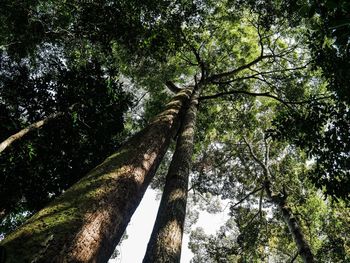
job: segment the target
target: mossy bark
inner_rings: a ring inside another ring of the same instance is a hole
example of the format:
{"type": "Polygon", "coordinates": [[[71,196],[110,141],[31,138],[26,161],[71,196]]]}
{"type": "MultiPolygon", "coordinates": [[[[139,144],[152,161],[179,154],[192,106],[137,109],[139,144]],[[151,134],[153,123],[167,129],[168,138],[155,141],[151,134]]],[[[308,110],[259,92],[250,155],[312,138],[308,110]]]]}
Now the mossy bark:
{"type": "Polygon", "coordinates": [[[194,135],[196,120],[198,101],[198,90],[194,91],[189,107],[184,116],[184,120],[180,129],[175,151],[169,168],[163,193],[155,224],[148,244],[146,253],[143,262],[146,263],[163,262],[161,263],[169,262],[173,263],[180,262],[182,240],[186,210],[188,182],[191,165],[194,142],[194,135]]]}
{"type": "Polygon", "coordinates": [[[165,111],[159,115],[142,131],[134,136],[116,153],[109,157],[101,164],[88,173],[84,178],[74,185],[51,204],[37,213],[22,226],[4,239],[0,244],[5,256],[3,262],[48,262],[52,263],[59,262],[107,262],[124,231],[132,215],[142,198],[146,189],[156,170],[172,138],[176,133],[179,127],[179,118],[180,112],[191,96],[191,90],[187,89],[179,92],[168,105],[165,111]]]}

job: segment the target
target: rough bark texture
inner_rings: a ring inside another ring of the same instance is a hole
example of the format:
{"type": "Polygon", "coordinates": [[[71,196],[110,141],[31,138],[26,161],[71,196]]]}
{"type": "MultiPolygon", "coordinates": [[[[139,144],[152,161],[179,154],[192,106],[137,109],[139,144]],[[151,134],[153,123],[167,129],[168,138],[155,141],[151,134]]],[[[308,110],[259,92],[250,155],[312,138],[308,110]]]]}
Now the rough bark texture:
{"type": "Polygon", "coordinates": [[[286,203],[286,196],[277,195],[272,195],[269,182],[267,182],[265,188],[267,194],[269,198],[278,208],[282,215],[283,219],[288,226],[289,231],[290,231],[297,246],[299,255],[305,263],[314,263],[314,257],[312,253],[309,245],[305,239],[303,232],[297,220],[294,216],[291,210],[286,203]]]}
{"type": "Polygon", "coordinates": [[[116,153],[109,157],[101,164],[95,168],[82,179],[51,204],[36,214],[17,230],[6,237],[0,244],[5,253],[4,262],[107,262],[124,231],[132,215],[142,198],[146,189],[168,146],[172,137],[177,131],[179,127],[179,115],[184,105],[189,99],[191,91],[187,89],[181,91],[168,105],[166,110],[159,115],[142,131],[133,137],[116,153]]]}
{"type": "Polygon", "coordinates": [[[57,112],[59,113],[52,114],[47,117],[44,119],[34,123],[30,125],[18,132],[12,135],[2,142],[0,144],[0,153],[6,149],[8,147],[14,142],[20,139],[27,134],[32,131],[36,130],[40,128],[50,121],[59,117],[64,116],[64,113],[62,112],[57,112]]]}
{"type": "Polygon", "coordinates": [[[194,132],[196,123],[196,119],[198,100],[198,91],[194,91],[189,107],[184,116],[183,122],[180,129],[175,151],[169,168],[162,198],[155,223],[143,262],[146,263],[160,262],[164,263],[167,262],[171,263],[180,262],[182,238],[186,211],[187,194],[189,173],[190,172],[194,140],[194,132]]]}

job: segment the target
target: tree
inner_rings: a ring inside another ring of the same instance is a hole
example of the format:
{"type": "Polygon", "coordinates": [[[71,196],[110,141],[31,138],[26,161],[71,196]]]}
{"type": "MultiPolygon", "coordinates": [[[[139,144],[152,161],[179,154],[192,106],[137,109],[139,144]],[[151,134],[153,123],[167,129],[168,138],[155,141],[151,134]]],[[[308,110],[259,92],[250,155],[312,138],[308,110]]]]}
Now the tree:
{"type": "MultiPolygon", "coordinates": [[[[116,78],[115,70],[116,65],[112,55],[115,49],[123,49],[123,53],[133,57],[134,63],[138,60],[138,56],[147,57],[160,57],[168,53],[181,42],[177,36],[176,32],[184,19],[190,19],[194,5],[180,2],[152,1],[142,4],[102,1],[95,3],[72,2],[68,4],[64,1],[52,3],[45,1],[32,1],[25,3],[18,1],[6,1],[1,3],[2,9],[8,11],[2,13],[0,17],[2,24],[1,42],[2,56],[10,67],[17,63],[21,68],[28,69],[18,77],[33,84],[34,94],[38,89],[38,85],[44,92],[49,93],[47,97],[49,102],[59,102],[57,107],[67,107],[67,100],[72,99],[72,95],[82,98],[80,102],[81,107],[72,114],[73,124],[81,122],[91,129],[80,137],[78,142],[86,140],[101,140],[98,151],[106,156],[106,152],[111,150],[103,139],[111,139],[102,133],[97,128],[86,123],[80,114],[89,115],[95,110],[99,113],[103,112],[103,107],[97,107],[92,102],[97,96],[101,78],[107,82],[110,93],[115,98],[114,82],[116,78]],[[86,66],[95,65],[97,59],[97,68],[88,68],[100,74],[79,72],[78,78],[82,79],[91,77],[88,82],[77,84],[87,87],[85,91],[89,91],[96,97],[92,98],[85,98],[73,92],[72,82],[67,85],[67,80],[74,76],[73,72],[86,66]],[[49,70],[41,68],[42,63],[49,63],[49,70]],[[39,77],[32,81],[32,76],[39,77]],[[39,82],[43,79],[44,83],[39,82]]],[[[29,201],[29,207],[31,211],[40,209],[52,197],[60,193],[82,177],[82,170],[89,170],[91,163],[88,159],[87,163],[81,161],[79,174],[73,174],[75,178],[69,178],[67,173],[61,173],[64,182],[57,184],[55,175],[44,180],[42,196],[37,196],[37,192],[31,191],[25,194],[25,202],[29,201]],[[32,203],[29,197],[41,201],[32,203]],[[51,190],[46,184],[52,184],[51,190]]],[[[8,210],[15,211],[14,207],[22,200],[24,195],[22,191],[27,190],[33,190],[31,186],[14,195],[10,190],[14,184],[5,177],[4,183],[6,187],[0,194],[6,196],[4,207],[8,210]]],[[[160,131],[165,131],[159,138],[162,147],[157,148],[156,143],[152,144],[158,151],[163,152],[170,140],[171,134],[164,123],[168,121],[171,129],[175,129],[177,122],[172,123],[172,115],[170,120],[163,120],[163,124],[155,125],[160,131]]],[[[103,125],[112,123],[119,120],[122,127],[122,117],[125,107],[118,108],[120,113],[113,116],[108,116],[115,104],[110,106],[104,119],[103,125]]],[[[5,91],[1,96],[1,100],[6,102],[5,107],[8,112],[19,105],[12,100],[7,101],[5,91]]],[[[5,83],[9,74],[12,79],[11,72],[3,71],[5,83]]],[[[43,173],[48,162],[43,162],[44,166],[37,165],[43,173]]],[[[30,144],[31,158],[37,153],[30,144]]],[[[25,116],[19,116],[29,122],[36,122],[25,116]]],[[[33,109],[34,115],[40,115],[41,110],[33,109]]],[[[78,150],[68,146],[64,137],[69,152],[78,150]]],[[[90,151],[88,158],[93,157],[94,151],[90,151]]],[[[35,107],[35,102],[28,103],[30,107],[35,107]]],[[[13,160],[9,151],[9,163],[13,160]]],[[[4,169],[6,174],[9,166],[7,164],[4,169]]],[[[66,159],[58,158],[63,164],[66,159]]],[[[47,126],[47,130],[52,131],[52,127],[47,126]]],[[[67,151],[60,149],[65,156],[67,151]]],[[[39,147],[43,143],[37,140],[39,147]]],[[[70,162],[66,162],[69,168],[71,168],[70,162]]],[[[38,181],[39,175],[32,181],[38,181]]],[[[37,254],[28,257],[37,258],[37,254]]],[[[51,125],[60,126],[58,122],[51,125]]],[[[20,120],[18,115],[13,119],[20,120]]],[[[67,138],[74,140],[73,135],[67,138]]],[[[53,145],[49,145],[46,149],[50,149],[53,145]]],[[[95,118],[95,124],[100,124],[95,118]]],[[[29,98],[24,96],[27,103],[29,98]]],[[[14,181],[21,178],[14,177],[14,181]]],[[[20,90],[14,85],[16,91],[20,90]]],[[[99,162],[97,155],[95,161],[99,162]]],[[[87,160],[85,155],[82,160],[87,160]]],[[[69,132],[68,128],[63,132],[69,132]]]]}
{"type": "MultiPolygon", "coordinates": [[[[49,122],[40,129],[26,135],[23,139],[17,141],[0,155],[1,175],[0,210],[5,210],[7,215],[21,206],[28,215],[42,207],[69,187],[100,162],[109,154],[116,150],[121,143],[123,136],[124,114],[131,104],[131,95],[124,91],[120,82],[104,70],[100,62],[95,60],[78,67],[58,65],[52,66],[51,61],[57,58],[53,54],[46,63],[40,64],[41,75],[36,63],[17,63],[5,57],[3,64],[0,81],[1,91],[1,109],[2,115],[7,121],[1,123],[1,140],[32,124],[54,115],[60,114],[60,118],[56,118],[49,122]]],[[[6,226],[2,225],[1,230],[6,232],[6,226]]]]}
{"type": "Polygon", "coordinates": [[[310,247],[304,236],[304,234],[301,228],[299,223],[293,214],[286,201],[288,197],[285,189],[283,189],[283,193],[273,194],[271,187],[271,179],[272,177],[270,171],[270,161],[268,145],[265,145],[266,149],[264,159],[265,161],[260,160],[255,154],[250,143],[245,140],[252,158],[260,165],[263,170],[265,180],[264,184],[264,188],[268,198],[277,206],[294,239],[298,248],[298,252],[301,257],[305,263],[314,262],[314,257],[310,247]]]}
{"type": "MultiPolygon", "coordinates": [[[[177,32],[183,20],[191,19],[196,5],[184,2],[152,1],[142,4],[102,1],[92,3],[57,1],[55,3],[46,1],[2,1],[0,7],[3,11],[0,16],[1,23],[0,46],[1,50],[0,95],[1,129],[1,141],[32,124],[59,112],[70,113],[27,137],[21,142],[14,144],[15,148],[0,156],[1,173],[5,175],[0,181],[1,189],[0,207],[1,215],[11,214],[21,206],[27,215],[37,211],[80,179],[90,170],[118,148],[129,132],[124,130],[124,114],[132,103],[132,97],[126,86],[122,86],[119,71],[121,57],[125,55],[127,63],[136,63],[144,58],[163,59],[177,47],[181,42],[177,32]],[[74,104],[74,112],[68,109],[74,104]],[[115,54],[117,49],[124,51],[115,54]]],[[[10,220],[10,215],[1,226],[1,232],[7,232],[6,222],[10,220]]]]}
{"type": "Polygon", "coordinates": [[[198,98],[202,84],[198,83],[195,87],[184,116],[178,135],[175,151],[168,171],[161,201],[157,216],[143,262],[180,262],[182,238],[183,234],[186,211],[188,183],[194,144],[194,139],[198,106],[198,98]]]}
{"type": "Polygon", "coordinates": [[[169,104],[167,109],[155,118],[149,126],[131,138],[119,151],[108,158],[52,203],[32,217],[28,222],[6,237],[1,244],[7,255],[6,262],[15,262],[18,256],[23,260],[51,261],[107,261],[122,236],[129,221],[153,176],[155,171],[179,125],[179,113],[190,96],[189,90],[182,90],[169,104]]]}
{"type": "MultiPolygon", "coordinates": [[[[239,45],[233,40],[227,47],[223,45],[218,45],[216,41],[220,41],[222,37],[221,32],[215,31],[218,21],[216,19],[226,12],[219,9],[223,7],[218,6],[216,11],[212,16],[212,24],[204,27],[202,32],[185,32],[189,35],[184,34],[187,39],[187,48],[179,55],[184,57],[184,64],[199,66],[198,74],[193,77],[196,81],[200,76],[202,82],[208,85],[211,88],[203,89],[203,93],[210,89],[217,92],[217,94],[211,95],[202,95],[200,98],[202,101],[227,95],[238,94],[243,94],[255,96],[264,96],[271,97],[284,102],[288,105],[288,101],[283,100],[269,92],[255,92],[245,89],[247,87],[242,84],[243,88],[234,89],[232,83],[236,82],[254,80],[255,76],[259,80],[259,75],[284,73],[285,72],[297,70],[305,68],[304,66],[293,68],[285,69],[281,61],[282,68],[276,68],[270,72],[260,72],[251,67],[264,68],[264,63],[269,63],[268,59],[286,59],[283,55],[278,54],[278,48],[271,50],[271,53],[265,54],[263,41],[268,37],[262,34],[259,27],[255,25],[253,21],[248,21],[246,31],[240,32],[235,26],[239,27],[234,19],[228,21],[226,26],[234,31],[236,30],[243,35],[245,34],[252,38],[256,38],[259,44],[254,47],[249,47],[257,53],[257,58],[247,59],[241,58],[242,65],[236,64],[238,60],[230,61],[229,58],[227,63],[222,63],[222,59],[232,46],[239,45]],[[210,40],[206,34],[207,31],[212,32],[210,40]],[[256,29],[257,31],[257,36],[252,34],[256,29]],[[257,48],[261,52],[256,52],[257,48]],[[221,50],[221,53],[216,50],[221,50]]],[[[161,224],[162,216],[170,218],[169,209],[164,209],[162,203],[155,227],[161,224]]],[[[151,238],[151,245],[149,245],[145,260],[149,260],[148,256],[152,254],[153,241],[158,233],[155,229],[151,238]]],[[[293,52],[293,48],[285,50],[280,53],[286,52],[286,54],[293,52]]],[[[158,241],[160,247],[159,252],[163,248],[164,242],[158,241]]],[[[267,77],[264,76],[260,81],[268,83],[267,77]]],[[[168,242],[176,243],[177,239],[174,235],[172,240],[168,242]]],[[[166,186],[164,195],[168,195],[166,186]]],[[[273,89],[272,84],[269,88],[273,89]]],[[[160,230],[161,236],[163,230],[160,230]]],[[[166,200],[165,196],[162,200],[166,200]]],[[[167,236],[171,236],[169,232],[167,236]]]]}
{"type": "MultiPolygon", "coordinates": [[[[16,22],[24,28],[30,28],[39,23],[40,32],[29,39],[24,31],[11,33],[11,24],[6,23],[0,39],[4,40],[5,56],[19,63],[29,64],[23,57],[34,58],[41,52],[51,54],[50,47],[59,48],[60,62],[69,62],[69,66],[73,68],[88,64],[95,57],[104,60],[100,65],[103,72],[99,76],[116,76],[109,73],[107,65],[113,65],[137,84],[148,90],[153,99],[159,102],[164,84],[175,83],[185,87],[196,86],[199,79],[203,86],[198,99],[203,106],[199,112],[198,138],[203,139],[205,148],[217,146],[219,155],[226,155],[221,146],[212,140],[218,132],[225,137],[233,136],[229,129],[235,115],[240,120],[247,120],[254,132],[257,128],[253,121],[264,113],[254,110],[246,114],[234,114],[244,112],[256,98],[263,98],[260,102],[271,114],[266,115],[273,119],[280,111],[289,117],[294,113],[298,116],[301,112],[314,104],[319,105],[324,100],[331,105],[335,102],[317,84],[323,81],[321,77],[310,70],[310,53],[306,44],[305,27],[292,27],[284,20],[289,17],[281,9],[281,4],[275,9],[272,1],[264,1],[240,6],[240,1],[200,1],[190,4],[186,1],[177,1],[173,4],[168,1],[147,1],[139,5],[133,1],[126,3],[122,1],[101,1],[84,5],[79,2],[68,4],[64,1],[57,3],[32,1],[25,5],[14,2],[25,19],[16,22]],[[234,116],[225,119],[227,125],[221,125],[216,116],[223,108],[234,116]],[[200,11],[191,16],[187,16],[195,6],[200,11]],[[279,106],[271,105],[269,99],[280,102],[279,106]],[[15,47],[17,42],[24,46],[17,52],[15,47]],[[57,14],[62,19],[51,19],[52,13],[57,14]],[[271,10],[281,12],[269,17],[271,10]],[[71,42],[62,32],[72,35],[71,42]],[[120,14],[125,14],[125,19],[120,19],[120,14]],[[97,17],[96,22],[90,17],[97,17]],[[76,10],[78,15],[72,15],[76,10]]],[[[133,212],[141,198],[168,146],[170,139],[183,121],[180,109],[190,95],[188,89],[184,89],[167,110],[148,126],[125,143],[117,153],[93,170],[48,207],[42,210],[21,228],[8,236],[3,242],[4,246],[11,251],[11,246],[20,240],[23,247],[22,234],[36,226],[42,231],[31,242],[33,247],[46,247],[35,254],[27,254],[28,258],[40,260],[41,256],[54,255],[59,257],[64,254],[69,258],[105,260],[111,253],[111,248],[120,238],[133,212]],[[90,238],[95,227],[100,229],[91,240],[91,246],[80,250],[83,240],[90,238]],[[55,252],[63,243],[61,237],[69,232],[67,246],[59,255],[55,252]],[[55,228],[53,236],[46,236],[45,229],[55,228]],[[117,205],[112,204],[112,199],[120,201],[117,205]],[[112,223],[112,216],[116,216],[117,222],[112,223]],[[45,225],[38,224],[43,218],[45,225]]],[[[246,228],[244,221],[265,223],[257,217],[263,218],[262,206],[263,190],[250,189],[253,181],[252,177],[242,178],[237,171],[262,173],[248,158],[239,146],[236,152],[240,165],[235,174],[236,178],[225,177],[228,183],[223,185],[218,177],[208,178],[204,171],[210,166],[210,158],[200,164],[202,170],[191,187],[198,192],[206,188],[214,188],[213,193],[222,187],[241,188],[241,195],[248,189],[260,194],[259,209],[240,209],[237,221],[242,232],[238,242],[248,253],[253,252],[253,260],[263,258],[266,254],[259,242],[263,236],[258,228],[254,228],[249,235],[242,234],[246,228]]],[[[16,12],[10,2],[5,3],[11,12],[1,14],[0,19],[7,22],[16,12]]],[[[298,193],[302,190],[297,175],[289,179],[298,193]]],[[[16,103],[12,101],[5,111],[11,113],[16,103]]],[[[274,181],[274,187],[281,191],[282,181],[274,181]]],[[[228,197],[237,197],[237,192],[225,191],[228,197]]],[[[242,132],[242,127],[234,125],[235,132],[242,132]]],[[[96,83],[88,90],[94,90],[96,83]]],[[[106,120],[111,120],[111,116],[107,116],[106,120]]],[[[197,150],[203,145],[196,145],[197,150]]]]}
{"type": "MultiPolygon", "coordinates": [[[[211,145],[195,165],[196,173],[192,187],[202,193],[208,192],[230,200],[231,219],[214,235],[207,236],[202,230],[198,229],[191,234],[190,246],[195,255],[193,262],[245,262],[266,261],[268,257],[277,261],[298,260],[298,254],[307,262],[314,260],[320,263],[329,259],[321,257],[323,248],[332,239],[322,233],[326,229],[322,225],[327,209],[331,209],[331,204],[322,200],[323,196],[312,187],[305,176],[305,160],[300,152],[284,143],[273,141],[264,134],[271,122],[271,110],[274,106],[271,102],[260,99],[256,102],[247,100],[245,110],[239,111],[234,115],[224,110],[217,112],[219,119],[225,120],[215,126],[218,131],[223,127],[229,130],[228,134],[218,133],[210,139],[211,145]],[[254,112],[260,113],[255,116],[254,112]]],[[[346,252],[335,253],[332,257],[334,261],[340,260],[346,262],[346,252]]],[[[337,245],[333,244],[332,250],[336,251],[337,245]]]]}

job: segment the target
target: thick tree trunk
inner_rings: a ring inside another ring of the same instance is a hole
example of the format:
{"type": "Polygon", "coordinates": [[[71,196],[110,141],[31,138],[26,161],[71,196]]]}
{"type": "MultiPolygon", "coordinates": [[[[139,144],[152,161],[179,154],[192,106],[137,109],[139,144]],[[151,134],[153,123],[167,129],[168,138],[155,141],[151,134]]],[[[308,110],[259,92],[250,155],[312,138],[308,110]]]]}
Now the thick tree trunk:
{"type": "Polygon", "coordinates": [[[159,115],[142,131],[134,136],[116,153],[109,157],[47,207],[40,211],[14,232],[7,236],[0,244],[5,252],[5,262],[107,262],[117,244],[122,236],[127,225],[132,215],[142,198],[146,189],[156,170],[172,138],[176,133],[179,127],[180,111],[191,95],[191,90],[187,89],[178,93],[168,105],[166,110],[159,115]]]}
{"type": "Polygon", "coordinates": [[[283,219],[288,226],[289,231],[290,231],[297,246],[299,255],[305,263],[314,263],[314,257],[311,251],[311,249],[305,238],[302,230],[297,220],[293,214],[291,210],[286,203],[286,196],[278,195],[272,195],[269,182],[266,182],[265,188],[268,198],[277,206],[282,215],[283,219]]]}
{"type": "Polygon", "coordinates": [[[62,112],[57,112],[59,113],[52,114],[45,118],[30,125],[18,132],[12,135],[2,142],[0,144],[0,153],[6,149],[8,147],[14,142],[20,139],[27,134],[32,131],[36,130],[40,128],[50,121],[57,118],[66,115],[62,112]]]}
{"type": "Polygon", "coordinates": [[[186,211],[187,196],[189,172],[190,172],[194,140],[194,132],[195,128],[198,102],[198,90],[195,90],[188,109],[184,117],[184,120],[180,129],[175,151],[169,168],[162,198],[155,223],[143,262],[146,263],[163,262],[167,262],[171,263],[180,262],[182,238],[186,211]]]}

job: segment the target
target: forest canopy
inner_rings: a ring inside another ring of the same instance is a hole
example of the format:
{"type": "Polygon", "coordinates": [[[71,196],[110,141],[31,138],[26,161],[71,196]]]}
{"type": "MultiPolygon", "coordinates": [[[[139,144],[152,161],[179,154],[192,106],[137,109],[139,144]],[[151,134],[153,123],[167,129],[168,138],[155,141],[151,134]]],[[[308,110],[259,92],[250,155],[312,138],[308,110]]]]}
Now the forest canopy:
{"type": "Polygon", "coordinates": [[[181,242],[184,231],[191,232],[189,246],[194,254],[192,262],[348,262],[350,258],[350,142],[350,2],[345,0],[279,1],[204,0],[88,1],[16,1],[3,0],[0,4],[0,233],[0,262],[107,262],[119,242],[132,215],[149,185],[162,193],[161,204],[143,262],[180,262],[181,242]],[[217,213],[221,202],[227,204],[229,220],[215,235],[207,235],[203,229],[192,229],[201,210],[217,213]]]}

